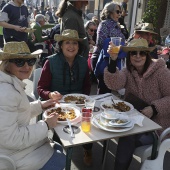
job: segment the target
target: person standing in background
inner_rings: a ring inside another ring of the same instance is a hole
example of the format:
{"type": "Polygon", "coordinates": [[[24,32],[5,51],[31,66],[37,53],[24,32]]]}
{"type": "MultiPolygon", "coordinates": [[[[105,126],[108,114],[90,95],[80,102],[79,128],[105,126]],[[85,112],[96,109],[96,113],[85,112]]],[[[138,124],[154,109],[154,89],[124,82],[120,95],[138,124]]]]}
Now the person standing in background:
{"type": "Polygon", "coordinates": [[[0,12],[0,26],[4,27],[3,32],[4,38],[6,42],[15,41],[23,41],[27,42],[28,38],[28,34],[25,32],[25,28],[29,26],[29,13],[27,8],[24,4],[24,0],[13,0],[6,4],[0,12]]]}
{"type": "MultiPolygon", "coordinates": [[[[76,0],[62,0],[59,5],[57,12],[56,11],[56,16],[60,17],[61,19],[61,25],[60,32],[63,32],[63,30],[68,29],[76,30],[78,32],[79,36],[79,37],[84,39],[86,37],[86,32],[84,28],[84,22],[82,17],[83,15],[83,11],[84,11],[86,6],[88,5],[88,1],[80,0],[74,1],[76,0]]],[[[88,39],[87,39],[83,40],[83,50],[81,50],[81,55],[84,57],[88,58],[89,48],[89,46],[88,39]]]]}
{"type": "Polygon", "coordinates": [[[123,28],[121,28],[123,35],[124,33],[125,39],[128,39],[129,35],[124,19],[126,19],[124,18],[128,15],[127,12],[128,14],[127,10],[127,6],[128,0],[123,0],[123,2],[121,4],[121,13],[122,11],[121,16],[119,19],[119,22],[122,27],[123,25],[123,28]]]}
{"type": "MultiPolygon", "coordinates": [[[[108,89],[104,82],[103,77],[103,72],[106,65],[108,65],[109,59],[109,55],[107,52],[107,50],[110,40],[111,37],[119,37],[123,40],[121,40],[122,44],[120,45],[124,45],[123,43],[125,42],[125,38],[121,31],[121,30],[118,24],[118,20],[121,14],[120,6],[114,2],[113,1],[105,4],[104,9],[103,9],[100,16],[101,21],[98,27],[97,32],[97,36],[96,45],[94,48],[93,54],[91,60],[91,65],[96,77],[97,77],[98,81],[98,89],[97,93],[99,94],[110,93],[111,91],[112,90],[108,89]]],[[[120,54],[119,52],[118,58],[119,64],[126,56],[125,52],[124,54],[120,54]]],[[[121,65],[120,63],[119,69],[121,69],[121,65]]]]}

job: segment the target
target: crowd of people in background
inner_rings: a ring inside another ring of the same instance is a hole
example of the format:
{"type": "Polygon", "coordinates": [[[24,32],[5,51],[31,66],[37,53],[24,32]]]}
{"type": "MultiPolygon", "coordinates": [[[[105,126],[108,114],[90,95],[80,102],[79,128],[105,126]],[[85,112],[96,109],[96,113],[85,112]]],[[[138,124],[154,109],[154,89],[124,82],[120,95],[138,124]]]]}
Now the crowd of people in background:
{"type": "MultiPolygon", "coordinates": [[[[41,114],[42,110],[58,101],[63,95],[71,93],[81,93],[89,96],[92,82],[98,85],[98,90],[96,94],[110,93],[113,90],[118,90],[122,88],[126,88],[125,96],[129,91],[145,101],[149,106],[149,117],[145,111],[143,112],[150,118],[157,121],[156,117],[162,108],[168,113],[168,104],[167,100],[160,106],[154,100],[158,99],[160,100],[164,97],[169,95],[168,91],[169,87],[163,85],[159,88],[154,86],[153,88],[159,89],[154,97],[145,97],[130,87],[128,83],[133,83],[132,78],[134,73],[140,78],[145,78],[145,73],[152,77],[146,70],[150,68],[156,68],[157,64],[162,70],[165,70],[164,81],[166,80],[169,70],[162,68],[166,65],[161,60],[156,64],[152,59],[158,59],[157,50],[152,36],[158,36],[153,27],[152,23],[144,23],[140,22],[136,24],[132,35],[129,35],[125,22],[125,18],[128,14],[127,4],[129,0],[123,0],[121,4],[118,4],[113,1],[106,3],[100,14],[100,19],[93,14],[86,23],[83,18],[88,1],[83,1],[61,0],[58,7],[44,7],[44,3],[39,7],[28,7],[24,5],[24,0],[14,0],[7,2],[3,0],[0,6],[0,47],[2,50],[5,44],[7,52],[0,53],[0,59],[2,63],[0,66],[0,81],[4,81],[8,87],[4,86],[0,87],[12,92],[13,97],[18,99],[15,101],[10,98],[7,102],[2,104],[7,108],[4,112],[4,108],[0,102],[0,110],[7,115],[14,112],[15,125],[11,120],[11,126],[0,123],[0,138],[4,137],[2,131],[7,128],[11,130],[9,135],[13,135],[13,138],[18,138],[19,143],[12,144],[13,140],[9,141],[12,146],[21,151],[30,152],[26,148],[27,146],[36,150],[38,146],[38,152],[33,152],[35,157],[39,157],[43,151],[49,153],[47,158],[40,162],[32,164],[31,159],[27,162],[26,158],[22,158],[30,169],[42,168],[42,170],[51,169],[64,169],[65,157],[62,151],[62,147],[57,143],[53,143],[53,148],[48,143],[47,138],[47,131],[58,125],[51,120],[58,115],[53,115],[48,119],[43,120],[31,126],[20,134],[19,131],[16,131],[17,137],[13,132],[12,128],[26,128],[35,109],[35,115],[41,114]],[[25,86],[22,81],[30,76],[37,59],[38,55],[41,55],[38,67],[42,67],[42,72],[37,90],[42,101],[39,100],[33,103],[28,102],[25,94],[22,90],[25,86]],[[111,37],[121,37],[121,42],[120,51],[116,57],[111,55],[110,49],[113,44],[110,44],[111,37]],[[35,143],[33,136],[38,135],[32,131],[36,128],[41,129],[40,133],[37,137],[35,143]],[[136,42],[146,47],[141,52],[135,44],[136,42]],[[137,65],[137,57],[141,58],[141,66],[137,65]],[[24,78],[20,75],[22,71],[28,72],[24,78]],[[114,84],[114,79],[120,82],[119,86],[114,84]],[[12,49],[16,46],[15,52],[9,50],[11,46],[13,44],[12,49]],[[24,112],[25,116],[21,118],[17,116],[24,112]],[[132,45],[133,50],[126,45],[132,45]],[[23,46],[24,50],[18,51],[22,48],[18,46],[23,46]],[[26,108],[22,108],[21,101],[26,108]],[[52,161],[57,158],[59,161],[52,161]],[[8,56],[5,60],[4,56],[8,56]],[[18,93],[22,93],[21,97],[18,93]],[[16,122],[20,122],[19,126],[16,122]]],[[[133,145],[127,157],[122,159],[122,151],[120,146],[129,147],[121,141],[130,141],[137,138],[133,136],[133,139],[128,138],[120,140],[116,158],[115,170],[120,170],[127,169],[130,163],[134,149],[137,145],[133,145]]],[[[83,145],[84,155],[83,159],[86,166],[92,166],[92,150],[93,144],[83,145]]],[[[11,146],[5,145],[7,137],[1,142],[0,153],[5,147],[5,152],[9,153],[11,146]]],[[[17,166],[23,166],[20,160],[14,156],[14,158],[17,162],[17,166]]],[[[53,139],[58,140],[55,133],[53,139]]],[[[149,81],[145,85],[150,86],[149,81]]],[[[156,76],[154,81],[158,81],[156,76]]],[[[5,97],[1,94],[1,99],[5,97]]],[[[6,119],[4,114],[2,119],[6,119]]],[[[139,141],[142,136],[138,136],[139,141]]],[[[149,144],[154,141],[150,140],[149,144]]],[[[145,144],[147,142],[141,141],[145,144]]]]}

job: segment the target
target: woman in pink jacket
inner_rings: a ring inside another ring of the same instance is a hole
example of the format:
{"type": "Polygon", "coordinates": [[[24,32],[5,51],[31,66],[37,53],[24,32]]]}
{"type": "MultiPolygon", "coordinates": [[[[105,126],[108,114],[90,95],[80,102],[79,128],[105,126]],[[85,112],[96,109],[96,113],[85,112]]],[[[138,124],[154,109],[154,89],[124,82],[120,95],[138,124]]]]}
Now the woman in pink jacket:
{"type": "MultiPolygon", "coordinates": [[[[112,42],[107,50],[110,55],[110,62],[109,66],[105,69],[104,76],[104,80],[107,87],[113,90],[118,90],[122,88],[126,88],[125,97],[126,99],[130,95],[136,98],[135,100],[143,101],[146,105],[142,108],[138,109],[142,113],[163,127],[163,130],[170,126],[170,90],[170,69],[166,68],[165,61],[161,59],[156,60],[152,60],[149,54],[155,47],[148,47],[148,42],[144,39],[134,39],[127,46],[121,48],[126,52],[128,52],[127,57],[126,64],[127,68],[119,71],[116,67],[116,62],[117,58],[116,54],[111,53],[113,45],[112,42]]],[[[120,138],[118,144],[117,150],[114,170],[127,170],[131,162],[135,148],[144,145],[148,145],[153,143],[151,133],[142,133],[144,134],[139,134],[120,138]]]]}

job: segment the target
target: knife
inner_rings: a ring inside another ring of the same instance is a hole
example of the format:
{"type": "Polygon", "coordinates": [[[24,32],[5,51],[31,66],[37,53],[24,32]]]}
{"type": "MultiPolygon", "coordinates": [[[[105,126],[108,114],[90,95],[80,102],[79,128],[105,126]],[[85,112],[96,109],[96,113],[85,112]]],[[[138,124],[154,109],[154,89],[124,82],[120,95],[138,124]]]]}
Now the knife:
{"type": "Polygon", "coordinates": [[[113,95],[111,94],[107,95],[102,97],[100,97],[94,100],[98,100],[108,97],[113,95]]]}
{"type": "Polygon", "coordinates": [[[68,125],[70,129],[72,139],[73,138],[75,137],[75,136],[72,129],[70,120],[67,118],[66,118],[68,125]]]}

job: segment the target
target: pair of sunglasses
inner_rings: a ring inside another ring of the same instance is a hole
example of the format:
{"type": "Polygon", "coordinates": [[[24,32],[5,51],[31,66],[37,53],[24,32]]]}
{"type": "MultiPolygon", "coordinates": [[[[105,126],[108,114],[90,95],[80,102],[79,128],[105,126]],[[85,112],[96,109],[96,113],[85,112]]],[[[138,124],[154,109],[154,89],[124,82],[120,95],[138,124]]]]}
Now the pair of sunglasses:
{"type": "Polygon", "coordinates": [[[114,11],[118,14],[121,14],[121,11],[119,10],[114,11]]]}
{"type": "Polygon", "coordinates": [[[92,32],[95,32],[97,30],[91,29],[90,28],[88,29],[92,32]]]}
{"type": "Polygon", "coordinates": [[[138,54],[141,56],[146,56],[148,52],[146,51],[131,51],[130,54],[132,56],[136,56],[138,54]]]}
{"type": "Polygon", "coordinates": [[[33,66],[36,62],[37,59],[35,58],[31,58],[29,59],[10,59],[9,62],[13,63],[18,67],[23,67],[27,61],[28,66],[33,66]]]}

